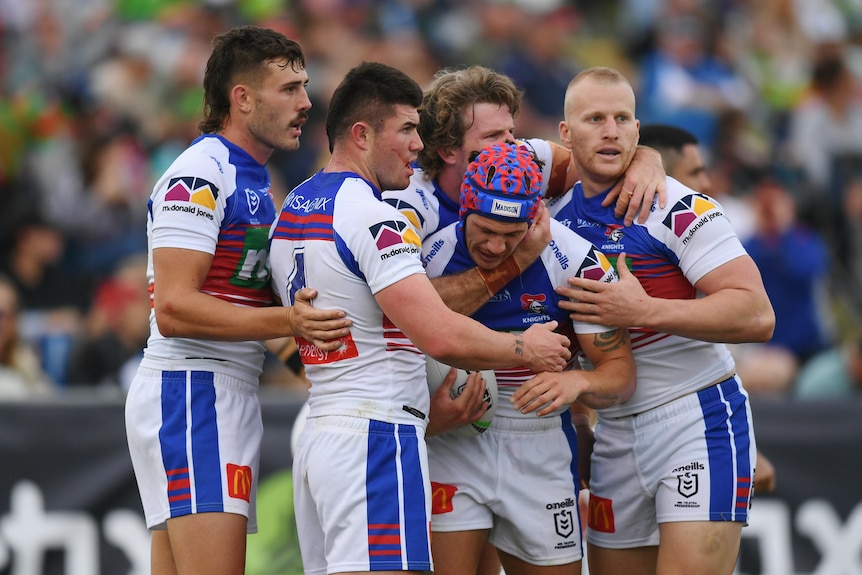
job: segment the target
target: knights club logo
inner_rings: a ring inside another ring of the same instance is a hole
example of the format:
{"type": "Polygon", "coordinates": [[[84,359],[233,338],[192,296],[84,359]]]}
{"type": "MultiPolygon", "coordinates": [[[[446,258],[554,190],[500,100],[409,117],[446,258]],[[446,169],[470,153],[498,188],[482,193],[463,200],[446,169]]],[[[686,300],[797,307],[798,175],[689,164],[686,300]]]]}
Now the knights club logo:
{"type": "Polygon", "coordinates": [[[547,310],[547,306],[545,303],[548,297],[544,294],[523,294],[520,299],[521,307],[524,310],[534,314],[544,314],[547,310]]]}
{"type": "Polygon", "coordinates": [[[698,493],[699,485],[699,477],[698,473],[686,472],[677,476],[678,480],[678,490],[679,494],[686,498],[690,498],[698,493]]]}
{"type": "Polygon", "coordinates": [[[716,209],[717,205],[708,197],[702,194],[694,193],[679,200],[670,211],[670,212],[663,222],[665,226],[672,230],[677,237],[682,237],[702,218],[709,212],[716,209]]]}
{"type": "Polygon", "coordinates": [[[614,243],[620,243],[624,235],[623,226],[618,224],[607,225],[605,232],[605,236],[609,239],[608,240],[614,243]]]}

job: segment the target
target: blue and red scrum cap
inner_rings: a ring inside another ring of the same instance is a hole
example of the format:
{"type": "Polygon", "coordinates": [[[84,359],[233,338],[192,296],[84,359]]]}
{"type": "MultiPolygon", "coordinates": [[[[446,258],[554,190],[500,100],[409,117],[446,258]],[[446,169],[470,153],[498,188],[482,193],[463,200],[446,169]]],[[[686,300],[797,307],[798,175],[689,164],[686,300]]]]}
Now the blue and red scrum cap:
{"type": "Polygon", "coordinates": [[[503,221],[532,223],[537,213],[542,196],[541,191],[542,174],[530,150],[525,147],[503,142],[483,148],[469,165],[461,186],[459,217],[462,225],[468,214],[474,213],[503,221]]]}

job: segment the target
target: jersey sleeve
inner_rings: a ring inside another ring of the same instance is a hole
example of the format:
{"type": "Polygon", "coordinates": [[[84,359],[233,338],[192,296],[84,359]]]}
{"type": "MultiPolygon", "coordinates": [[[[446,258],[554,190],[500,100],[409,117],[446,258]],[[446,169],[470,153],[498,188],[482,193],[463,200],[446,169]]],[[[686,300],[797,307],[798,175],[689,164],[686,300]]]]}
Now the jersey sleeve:
{"type": "Polygon", "coordinates": [[[541,191],[544,197],[547,193],[548,187],[551,177],[553,165],[553,154],[549,141],[538,138],[529,138],[531,139],[519,140],[516,143],[521,146],[525,147],[531,151],[535,157],[541,170],[542,176],[542,182],[541,191]]]}
{"type": "MultiPolygon", "coordinates": [[[[619,281],[618,275],[609,259],[591,243],[555,220],[550,220],[553,239],[548,249],[543,252],[542,259],[554,285],[563,286],[567,285],[567,278],[573,276],[608,283],[619,281]]],[[[616,328],[592,323],[572,321],[574,332],[579,334],[600,333],[611,331],[616,328]]]]}
{"type": "Polygon", "coordinates": [[[679,260],[679,266],[688,281],[694,285],[707,274],[724,264],[746,253],[722,207],[716,200],[703,194],[694,192],[678,184],[687,193],[677,194],[678,199],[668,203],[668,207],[661,215],[660,222],[657,217],[652,223],[654,235],[675,252],[679,260]]]}
{"type": "MultiPolygon", "coordinates": [[[[362,194],[340,193],[336,200],[333,225],[337,241],[342,243],[339,249],[347,250],[355,260],[359,271],[363,274],[371,292],[375,294],[381,290],[413,274],[425,272],[421,262],[421,242],[414,228],[404,215],[388,203],[379,201],[356,202],[356,197],[362,194]]],[[[356,179],[354,185],[368,186],[365,182],[356,179]]]]}
{"type": "MultiPolygon", "coordinates": [[[[152,248],[171,247],[189,249],[214,254],[229,195],[233,191],[230,187],[228,178],[218,168],[216,159],[209,156],[195,154],[192,149],[183,154],[156,184],[151,197],[152,248]]],[[[226,160],[222,165],[230,166],[226,160]]]]}
{"type": "Polygon", "coordinates": [[[423,239],[438,229],[440,220],[438,200],[433,193],[433,187],[430,183],[425,185],[415,182],[418,176],[411,177],[411,184],[407,189],[386,191],[382,195],[383,200],[397,210],[409,223],[419,238],[423,239]]]}
{"type": "Polygon", "coordinates": [[[456,230],[458,223],[453,223],[424,239],[422,246],[422,262],[425,267],[427,275],[432,278],[439,277],[445,274],[446,266],[451,259],[457,244],[456,230]]]}

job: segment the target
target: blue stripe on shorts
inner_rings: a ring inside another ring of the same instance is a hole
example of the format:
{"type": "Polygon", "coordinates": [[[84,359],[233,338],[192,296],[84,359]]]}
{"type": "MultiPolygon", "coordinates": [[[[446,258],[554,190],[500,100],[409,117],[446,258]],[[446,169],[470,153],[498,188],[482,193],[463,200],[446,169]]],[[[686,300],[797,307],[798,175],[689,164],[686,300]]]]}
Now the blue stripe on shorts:
{"type": "Polygon", "coordinates": [[[418,438],[414,427],[371,420],[369,426],[366,484],[368,530],[368,555],[370,570],[430,570],[430,549],[428,543],[428,520],[425,507],[425,487],[421,469],[418,438]],[[402,485],[399,484],[399,448],[402,478],[402,485]],[[404,500],[403,510],[400,500],[402,496],[404,500]],[[402,522],[404,531],[402,540],[402,522]]]}
{"type": "Polygon", "coordinates": [[[202,506],[207,511],[223,511],[217,423],[215,405],[215,390],[213,382],[213,373],[200,371],[164,371],[162,375],[161,403],[162,407],[162,423],[159,433],[159,438],[163,461],[167,476],[167,495],[171,511],[171,518],[197,512],[202,506]],[[187,449],[187,438],[189,426],[191,430],[191,458],[194,474],[190,473],[190,458],[187,449]],[[187,420],[187,401],[190,401],[191,423],[187,420]],[[193,506],[191,482],[194,477],[195,501],[193,506]],[[186,384],[190,376],[190,385],[186,384]]]}
{"type": "Polygon", "coordinates": [[[750,440],[747,407],[747,395],[741,392],[736,376],[698,392],[705,423],[705,435],[709,456],[711,489],[710,508],[710,520],[747,522],[752,480],[752,463],[749,456],[750,440]]]}

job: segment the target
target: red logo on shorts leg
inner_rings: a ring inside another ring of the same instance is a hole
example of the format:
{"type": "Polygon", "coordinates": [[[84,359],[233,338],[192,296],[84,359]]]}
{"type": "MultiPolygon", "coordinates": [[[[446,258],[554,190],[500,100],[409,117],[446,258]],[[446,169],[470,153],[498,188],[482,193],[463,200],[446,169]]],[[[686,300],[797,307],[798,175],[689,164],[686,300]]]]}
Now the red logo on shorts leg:
{"type": "Polygon", "coordinates": [[[452,499],[457,489],[455,485],[444,484],[431,481],[432,509],[432,514],[438,514],[449,513],[453,511],[452,499]]]}
{"type": "Polygon", "coordinates": [[[606,533],[614,533],[615,529],[613,508],[613,504],[611,499],[600,497],[590,492],[589,501],[588,526],[593,530],[606,533]]]}
{"type": "Polygon", "coordinates": [[[250,466],[241,466],[228,463],[226,467],[227,480],[228,484],[228,493],[230,497],[235,498],[242,499],[249,503],[252,484],[252,472],[250,466]]]}

